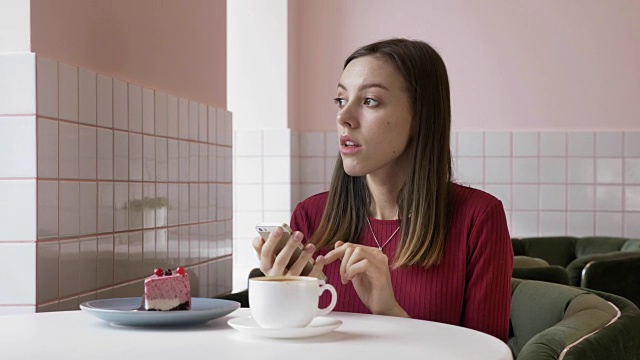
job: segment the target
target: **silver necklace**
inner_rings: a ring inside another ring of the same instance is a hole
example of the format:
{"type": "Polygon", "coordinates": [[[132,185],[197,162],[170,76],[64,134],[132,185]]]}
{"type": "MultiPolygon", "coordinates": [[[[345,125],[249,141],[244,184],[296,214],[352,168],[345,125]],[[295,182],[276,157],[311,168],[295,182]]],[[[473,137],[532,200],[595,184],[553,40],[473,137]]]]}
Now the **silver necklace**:
{"type": "Polygon", "coordinates": [[[400,228],[400,226],[398,226],[398,227],[387,240],[384,244],[380,245],[380,244],[373,230],[370,222],[368,218],[368,216],[366,219],[371,232],[377,245],[378,245],[379,250],[382,250],[384,246],[385,246],[389,243],[399,230],[400,228]]]}

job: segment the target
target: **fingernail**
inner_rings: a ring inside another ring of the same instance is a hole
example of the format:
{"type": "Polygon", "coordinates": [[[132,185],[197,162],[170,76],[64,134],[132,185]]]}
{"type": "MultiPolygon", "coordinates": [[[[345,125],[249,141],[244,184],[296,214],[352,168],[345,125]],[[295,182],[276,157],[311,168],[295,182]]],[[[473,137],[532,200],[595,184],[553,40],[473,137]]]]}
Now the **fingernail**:
{"type": "Polygon", "coordinates": [[[279,228],[276,228],[273,232],[275,236],[279,236],[282,235],[282,229],[278,227],[279,228]]]}
{"type": "Polygon", "coordinates": [[[303,236],[301,232],[296,232],[293,237],[295,241],[301,241],[303,238],[303,236]]]}
{"type": "Polygon", "coordinates": [[[324,256],[322,255],[321,255],[316,258],[316,263],[324,263],[326,260],[324,256]]]}
{"type": "Polygon", "coordinates": [[[349,273],[345,273],[344,277],[346,281],[347,280],[350,278],[349,273]]]}
{"type": "Polygon", "coordinates": [[[315,246],[312,244],[307,244],[305,247],[305,251],[310,252],[308,253],[313,253],[315,250],[315,246]]]}

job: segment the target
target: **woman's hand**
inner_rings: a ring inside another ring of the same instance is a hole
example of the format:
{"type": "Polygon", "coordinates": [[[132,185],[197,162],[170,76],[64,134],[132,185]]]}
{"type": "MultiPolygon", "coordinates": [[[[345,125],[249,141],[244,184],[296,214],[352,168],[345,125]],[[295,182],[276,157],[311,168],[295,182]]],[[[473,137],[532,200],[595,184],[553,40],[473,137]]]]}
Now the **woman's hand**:
{"type": "Polygon", "coordinates": [[[381,250],[372,247],[337,241],[334,249],[325,255],[326,265],[327,265],[341,258],[340,274],[343,285],[350,281],[353,285],[359,297],[373,314],[409,317],[396,301],[391,282],[388,258],[381,250]]]}
{"type": "MultiPolygon", "coordinates": [[[[283,235],[283,229],[279,227],[270,233],[269,237],[265,240],[260,237],[255,237],[252,244],[260,262],[260,270],[267,276],[278,276],[282,275],[293,276],[300,276],[305,266],[312,256],[316,249],[313,244],[306,244],[300,256],[287,271],[287,267],[295,250],[300,245],[304,237],[302,233],[297,231],[292,235],[278,254],[275,253],[278,244],[281,240],[283,235]]],[[[325,258],[319,255],[316,260],[312,271],[305,276],[319,277],[325,264],[325,258]]]]}

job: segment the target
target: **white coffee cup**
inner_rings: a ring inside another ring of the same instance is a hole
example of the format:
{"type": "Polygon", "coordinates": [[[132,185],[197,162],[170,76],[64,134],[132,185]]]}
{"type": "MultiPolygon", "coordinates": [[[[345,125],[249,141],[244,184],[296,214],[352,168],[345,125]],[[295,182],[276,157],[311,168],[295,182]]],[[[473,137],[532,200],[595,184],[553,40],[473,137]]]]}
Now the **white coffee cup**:
{"type": "Polygon", "coordinates": [[[272,277],[259,277],[249,279],[249,302],[251,314],[256,323],[264,328],[295,328],[306,327],[316,316],[323,316],[332,311],[336,304],[337,296],[335,288],[329,284],[321,284],[316,277],[296,276],[274,276],[272,277]],[[322,309],[318,309],[319,298],[322,293],[328,290],[332,296],[330,305],[322,309]]]}

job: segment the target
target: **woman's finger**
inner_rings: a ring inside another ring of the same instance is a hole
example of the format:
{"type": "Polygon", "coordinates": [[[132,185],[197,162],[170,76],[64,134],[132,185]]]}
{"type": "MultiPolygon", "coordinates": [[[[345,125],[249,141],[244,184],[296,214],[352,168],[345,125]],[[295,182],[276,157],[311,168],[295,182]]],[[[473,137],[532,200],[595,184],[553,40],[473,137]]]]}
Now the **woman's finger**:
{"type": "Polygon", "coordinates": [[[252,245],[256,253],[258,260],[260,260],[261,259],[262,249],[265,242],[260,236],[256,237],[255,237],[252,242],[252,245]]]}
{"type": "Polygon", "coordinates": [[[292,265],[287,274],[293,276],[297,276],[301,275],[304,268],[309,262],[312,258],[313,253],[314,253],[316,248],[313,244],[309,243],[300,251],[300,255],[293,265],[292,265]]]}
{"type": "Polygon", "coordinates": [[[270,233],[268,237],[262,247],[260,257],[260,269],[267,275],[271,275],[267,273],[272,269],[275,259],[275,251],[277,246],[280,241],[283,234],[282,228],[278,227],[270,233]]]}
{"type": "MultiPolygon", "coordinates": [[[[296,231],[286,242],[282,248],[276,256],[273,268],[275,273],[278,275],[286,274],[286,269],[289,263],[294,252],[301,244],[303,237],[302,232],[296,231]]],[[[280,240],[281,244],[285,239],[286,234],[280,240]]]]}
{"type": "Polygon", "coordinates": [[[313,269],[308,276],[319,278],[322,273],[323,268],[326,263],[326,259],[324,256],[320,255],[315,259],[315,263],[313,269]]]}
{"type": "Polygon", "coordinates": [[[352,280],[356,276],[360,274],[366,273],[366,272],[371,270],[371,265],[369,259],[361,259],[360,261],[356,262],[349,266],[347,268],[345,275],[345,280],[348,282],[352,280]]]}
{"type": "Polygon", "coordinates": [[[346,272],[347,266],[357,247],[353,245],[348,245],[350,246],[342,246],[346,249],[342,258],[340,266],[340,274],[341,280],[343,284],[347,284],[344,276],[346,272]]]}

